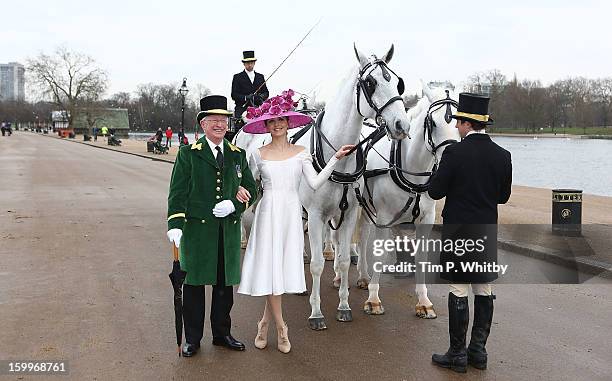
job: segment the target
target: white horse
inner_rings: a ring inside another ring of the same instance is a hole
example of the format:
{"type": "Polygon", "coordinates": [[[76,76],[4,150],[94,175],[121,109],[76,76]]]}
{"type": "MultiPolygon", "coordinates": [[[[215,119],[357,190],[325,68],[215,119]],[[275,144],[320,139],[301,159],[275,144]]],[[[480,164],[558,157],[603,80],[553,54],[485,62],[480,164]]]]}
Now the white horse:
{"type": "MultiPolygon", "coordinates": [[[[368,263],[372,264],[372,253],[368,249],[368,239],[375,226],[368,217],[369,213],[377,225],[375,238],[382,239],[389,238],[389,228],[397,228],[400,223],[415,223],[416,237],[428,238],[435,220],[435,201],[428,196],[426,184],[429,180],[432,169],[439,162],[445,146],[461,140],[454,121],[451,117],[451,107],[458,107],[453,95],[441,89],[432,90],[423,84],[424,97],[420,99],[416,106],[408,112],[411,128],[410,132],[412,139],[396,142],[396,146],[401,145],[401,161],[394,163],[401,166],[400,175],[392,174],[391,170],[377,176],[365,178],[370,192],[363,190],[370,206],[362,211],[360,254],[358,264],[359,278],[357,287],[369,289],[369,296],[364,305],[364,311],[369,314],[377,315],[385,313],[378,293],[380,272],[374,271],[371,280],[368,272],[368,263]],[[397,185],[396,179],[404,186],[397,185]]],[[[436,317],[433,305],[428,297],[425,276],[418,263],[427,261],[427,253],[423,250],[417,250],[415,254],[416,274],[416,292],[418,299],[416,310],[417,317],[432,319],[436,317]]],[[[386,169],[390,167],[389,161],[393,161],[390,154],[393,142],[382,137],[367,154],[367,170],[386,169]]],[[[369,127],[364,127],[364,135],[370,132],[369,127]]]]}
{"type": "MultiPolygon", "coordinates": [[[[326,162],[341,145],[359,143],[363,117],[375,118],[393,139],[402,139],[408,136],[410,126],[400,94],[403,90],[403,81],[387,66],[393,55],[393,45],[390,50],[379,60],[374,56],[369,58],[355,48],[355,53],[359,64],[351,70],[347,78],[343,81],[337,94],[327,105],[324,114],[319,116],[320,123],[312,127],[310,132],[295,143],[320,152],[315,162],[321,161],[326,162]],[[311,134],[314,134],[314,146],[311,147],[311,134]]],[[[311,314],[308,320],[311,329],[322,330],[327,328],[320,306],[320,278],[325,265],[322,250],[324,230],[330,220],[337,226],[336,263],[340,275],[339,302],[336,319],[343,322],[352,321],[352,314],[348,300],[348,272],[350,264],[349,247],[357,218],[358,204],[351,187],[363,187],[363,180],[359,173],[355,174],[359,161],[356,155],[360,155],[360,150],[355,153],[337,163],[333,177],[340,182],[329,181],[315,191],[305,182],[301,183],[299,192],[301,201],[308,213],[308,227],[311,256],[310,266],[313,282],[310,298],[311,314]],[[355,176],[343,176],[350,174],[355,176]]]]}

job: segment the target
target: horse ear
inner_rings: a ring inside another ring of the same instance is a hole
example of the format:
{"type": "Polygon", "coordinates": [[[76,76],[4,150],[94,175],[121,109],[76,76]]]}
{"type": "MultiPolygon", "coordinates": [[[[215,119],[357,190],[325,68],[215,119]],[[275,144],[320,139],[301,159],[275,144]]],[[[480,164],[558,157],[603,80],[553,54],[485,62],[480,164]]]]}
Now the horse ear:
{"type": "Polygon", "coordinates": [[[422,79],[421,80],[422,88],[424,96],[426,96],[430,102],[433,102],[434,98],[434,96],[433,92],[429,87],[427,84],[426,85],[422,79]]]}
{"type": "Polygon", "coordinates": [[[361,66],[362,67],[364,67],[368,62],[368,60],[365,55],[358,50],[356,46],[356,43],[354,43],[354,49],[357,59],[361,66]]]}
{"type": "Polygon", "coordinates": [[[394,52],[394,45],[392,44],[388,52],[382,58],[384,62],[388,64],[391,60],[393,56],[394,52]]]}

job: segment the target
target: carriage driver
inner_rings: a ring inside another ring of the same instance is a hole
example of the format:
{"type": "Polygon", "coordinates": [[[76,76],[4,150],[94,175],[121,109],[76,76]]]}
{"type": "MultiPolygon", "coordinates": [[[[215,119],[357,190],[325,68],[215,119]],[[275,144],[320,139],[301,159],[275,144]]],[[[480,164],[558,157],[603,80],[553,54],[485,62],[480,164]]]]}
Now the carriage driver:
{"type": "Polygon", "coordinates": [[[235,103],[234,116],[239,119],[249,106],[258,107],[269,97],[269,92],[265,83],[265,79],[263,75],[254,71],[256,60],[254,51],[243,51],[243,57],[242,62],[244,66],[244,70],[234,75],[232,82],[231,96],[235,103]]]}

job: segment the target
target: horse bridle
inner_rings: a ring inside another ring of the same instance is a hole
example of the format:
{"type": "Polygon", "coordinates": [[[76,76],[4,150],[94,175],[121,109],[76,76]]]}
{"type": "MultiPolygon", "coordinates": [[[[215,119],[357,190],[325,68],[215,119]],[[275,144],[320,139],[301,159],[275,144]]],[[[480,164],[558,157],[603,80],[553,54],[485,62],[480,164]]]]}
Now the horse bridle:
{"type": "Polygon", "coordinates": [[[376,113],[375,119],[376,123],[379,127],[388,128],[387,123],[382,114],[383,111],[392,104],[397,101],[401,101],[403,105],[403,99],[401,96],[403,93],[405,88],[403,79],[387,66],[386,62],[375,57],[374,60],[365,65],[359,72],[358,81],[356,88],[357,106],[358,113],[365,118],[365,115],[361,112],[360,101],[360,94],[362,91],[368,104],[376,113]],[[373,100],[372,97],[376,89],[377,83],[376,79],[371,74],[376,67],[380,67],[382,71],[383,77],[388,83],[391,79],[391,75],[390,72],[397,77],[399,81],[397,87],[399,95],[393,97],[386,102],[382,107],[378,107],[373,100]],[[367,69],[371,69],[369,73],[367,69]]]}
{"type": "Polygon", "coordinates": [[[425,132],[424,136],[431,149],[431,153],[435,156],[437,151],[441,148],[447,145],[457,143],[457,140],[453,139],[448,139],[436,145],[433,139],[433,129],[437,126],[433,118],[432,114],[446,105],[445,118],[446,123],[450,123],[452,119],[452,107],[458,108],[458,102],[450,98],[449,90],[446,90],[446,98],[434,102],[430,105],[424,121],[424,126],[425,132]]]}

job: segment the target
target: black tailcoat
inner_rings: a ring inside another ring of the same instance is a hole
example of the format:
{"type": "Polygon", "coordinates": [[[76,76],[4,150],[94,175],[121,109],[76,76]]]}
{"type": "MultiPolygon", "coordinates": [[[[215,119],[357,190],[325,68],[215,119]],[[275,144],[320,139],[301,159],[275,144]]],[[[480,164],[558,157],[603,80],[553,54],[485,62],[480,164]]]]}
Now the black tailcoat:
{"type": "Polygon", "coordinates": [[[269,96],[269,92],[265,83],[264,85],[265,79],[262,74],[255,72],[254,82],[252,84],[246,72],[243,71],[233,75],[231,96],[235,103],[235,109],[234,114],[237,118],[245,111],[248,106],[252,106],[251,103],[244,107],[245,101],[247,103],[246,96],[250,94],[254,94],[257,89],[263,84],[257,93],[262,99],[253,106],[260,106],[269,96]]]}
{"type": "Polygon", "coordinates": [[[458,143],[445,148],[437,173],[432,178],[428,194],[434,199],[446,198],[442,214],[443,220],[442,239],[475,239],[487,237],[484,241],[484,252],[474,252],[461,255],[449,250],[441,250],[440,263],[446,266],[447,262],[453,262],[455,266],[452,271],[441,274],[441,278],[457,283],[487,283],[498,278],[498,273],[478,273],[462,271],[461,262],[497,262],[497,222],[498,216],[497,205],[507,203],[511,193],[512,173],[511,154],[493,142],[487,134],[471,134],[458,143]]]}

